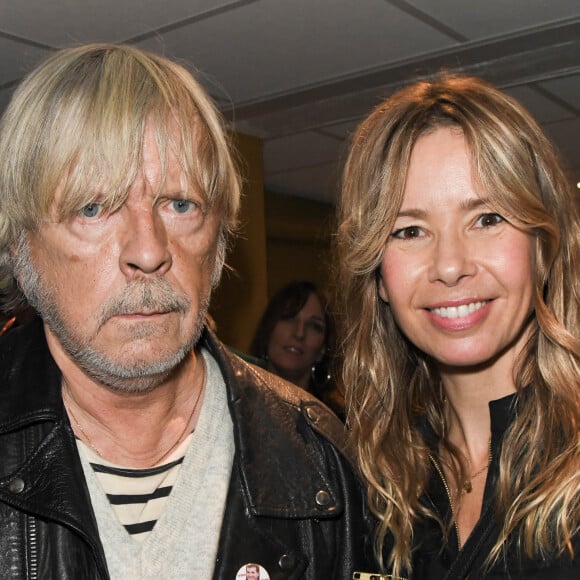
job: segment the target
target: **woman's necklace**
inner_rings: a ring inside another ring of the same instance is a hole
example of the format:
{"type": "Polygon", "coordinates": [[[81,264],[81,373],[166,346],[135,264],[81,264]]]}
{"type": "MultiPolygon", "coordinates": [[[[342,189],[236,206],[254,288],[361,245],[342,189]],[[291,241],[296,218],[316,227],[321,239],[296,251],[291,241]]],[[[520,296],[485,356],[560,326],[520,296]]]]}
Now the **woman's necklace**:
{"type": "MultiPolygon", "coordinates": [[[[191,412],[183,428],[178,437],[172,445],[160,455],[151,462],[148,467],[152,467],[158,464],[170,454],[178,445],[182,441],[195,414],[205,386],[205,365],[202,364],[201,374],[202,374],[201,384],[191,412]]],[[[102,459],[106,460],[99,448],[94,443],[79,423],[70,406],[70,403],[63,397],[63,401],[66,410],[73,422],[75,426],[83,437],[82,438],[97,455],[102,459]]],[[[66,390],[66,398],[72,400],[67,389],[66,390]]],[[[63,388],[63,395],[65,390],[63,388]]]]}
{"type": "MultiPolygon", "coordinates": [[[[488,456],[488,460],[487,464],[477,471],[469,476],[469,478],[465,479],[461,485],[460,494],[467,493],[471,493],[473,489],[472,481],[488,469],[491,463],[492,459],[491,436],[489,441],[488,456]]],[[[468,458],[468,462],[471,467],[471,463],[468,458]]]]}

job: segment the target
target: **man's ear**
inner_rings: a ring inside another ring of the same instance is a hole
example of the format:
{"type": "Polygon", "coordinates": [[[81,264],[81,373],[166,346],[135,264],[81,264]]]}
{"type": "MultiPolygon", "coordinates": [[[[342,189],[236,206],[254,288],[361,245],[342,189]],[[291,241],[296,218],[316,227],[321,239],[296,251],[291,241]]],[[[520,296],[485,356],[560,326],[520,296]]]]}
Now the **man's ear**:
{"type": "Polygon", "coordinates": [[[380,297],[385,303],[389,303],[389,298],[387,290],[382,277],[380,273],[377,273],[377,282],[378,292],[380,297]]]}

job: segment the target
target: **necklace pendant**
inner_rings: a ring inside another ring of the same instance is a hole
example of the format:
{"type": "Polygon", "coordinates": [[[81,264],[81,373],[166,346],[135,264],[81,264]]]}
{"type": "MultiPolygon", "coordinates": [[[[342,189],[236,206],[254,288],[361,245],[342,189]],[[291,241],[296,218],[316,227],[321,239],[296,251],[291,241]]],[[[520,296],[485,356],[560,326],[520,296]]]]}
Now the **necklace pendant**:
{"type": "Polygon", "coordinates": [[[472,485],[471,481],[467,480],[463,483],[463,489],[465,493],[471,493],[473,488],[472,485]]]}

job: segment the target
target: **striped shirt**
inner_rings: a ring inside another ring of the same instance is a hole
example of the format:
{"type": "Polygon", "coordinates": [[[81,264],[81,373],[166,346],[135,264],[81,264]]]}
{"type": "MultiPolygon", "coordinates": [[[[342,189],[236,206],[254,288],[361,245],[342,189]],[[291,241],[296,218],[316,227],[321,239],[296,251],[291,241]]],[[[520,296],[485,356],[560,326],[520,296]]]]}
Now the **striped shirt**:
{"type": "Polygon", "coordinates": [[[150,468],[141,469],[127,468],[113,464],[101,458],[83,442],[77,439],[77,444],[81,445],[99,482],[109,501],[117,518],[131,536],[138,541],[143,541],[153,529],[163,511],[170,493],[178,477],[179,471],[189,444],[192,438],[191,433],[174,451],[166,460],[164,464],[150,468]]]}

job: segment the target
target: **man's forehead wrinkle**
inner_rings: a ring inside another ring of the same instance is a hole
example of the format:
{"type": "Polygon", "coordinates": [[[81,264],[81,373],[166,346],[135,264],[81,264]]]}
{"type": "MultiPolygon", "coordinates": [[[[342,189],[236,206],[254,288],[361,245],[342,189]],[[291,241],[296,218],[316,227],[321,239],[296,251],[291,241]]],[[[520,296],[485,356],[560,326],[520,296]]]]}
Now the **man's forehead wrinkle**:
{"type": "Polygon", "coordinates": [[[144,161],[140,170],[139,176],[154,194],[156,199],[165,194],[173,195],[180,194],[185,194],[192,189],[187,169],[179,151],[176,150],[177,144],[170,136],[166,147],[158,142],[156,133],[154,143],[144,147],[144,161]]]}
{"type": "Polygon", "coordinates": [[[184,119],[182,114],[167,113],[161,114],[149,114],[146,120],[140,147],[122,156],[124,163],[115,163],[109,150],[98,151],[92,150],[89,155],[75,156],[59,183],[45,211],[51,221],[63,221],[75,214],[85,205],[95,202],[101,203],[110,211],[121,206],[136,183],[145,176],[157,200],[164,192],[175,194],[182,192],[185,196],[195,190],[206,200],[207,193],[197,174],[195,163],[195,149],[204,147],[204,134],[197,111],[193,118],[184,119]],[[153,138],[148,143],[144,136],[148,131],[153,138]],[[151,167],[146,164],[147,159],[156,161],[151,167]]]}
{"type": "Polygon", "coordinates": [[[91,203],[100,203],[107,211],[114,211],[124,204],[132,192],[135,198],[143,201],[150,200],[154,203],[166,195],[172,196],[186,197],[198,188],[195,184],[191,184],[184,169],[177,160],[171,170],[165,175],[160,171],[147,172],[144,167],[140,169],[134,181],[121,189],[113,184],[101,184],[93,186],[88,185],[80,192],[62,186],[57,190],[45,215],[50,222],[61,222],[75,214],[83,207],[91,203]]]}
{"type": "MultiPolygon", "coordinates": [[[[208,138],[199,117],[199,112],[195,110],[192,118],[171,113],[163,117],[163,123],[159,125],[159,120],[150,120],[147,128],[154,134],[154,141],[157,146],[156,154],[161,153],[160,157],[162,168],[166,173],[161,184],[163,188],[169,179],[175,178],[179,180],[179,188],[184,194],[195,192],[203,197],[204,201],[208,201],[206,187],[199,168],[199,154],[207,144],[208,138]]],[[[176,193],[174,184],[171,193],[176,193]]]]}

